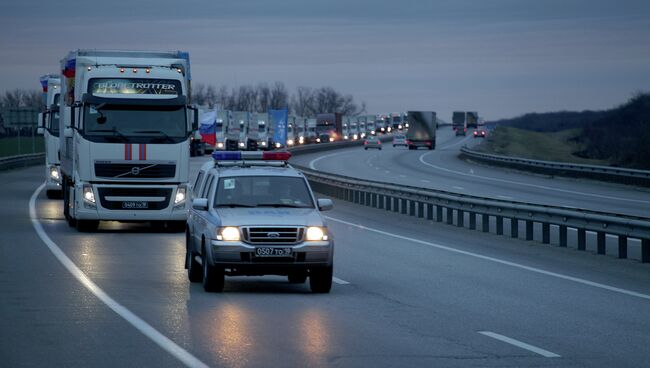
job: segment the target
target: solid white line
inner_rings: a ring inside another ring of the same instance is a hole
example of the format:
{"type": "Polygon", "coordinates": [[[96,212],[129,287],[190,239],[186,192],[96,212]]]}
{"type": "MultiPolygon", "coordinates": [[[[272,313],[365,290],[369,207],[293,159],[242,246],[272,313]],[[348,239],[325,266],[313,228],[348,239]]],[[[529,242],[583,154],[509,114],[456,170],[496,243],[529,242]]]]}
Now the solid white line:
{"type": "Polygon", "coordinates": [[[310,169],[314,170],[318,170],[315,167],[315,163],[322,159],[336,155],[342,154],[347,152],[338,152],[334,153],[326,155],[313,159],[309,164],[310,169]]]}
{"type": "Polygon", "coordinates": [[[334,282],[341,285],[346,285],[350,284],[350,283],[346,281],[336,277],[333,277],[332,280],[334,282]]]}
{"type": "Polygon", "coordinates": [[[453,189],[462,190],[464,190],[464,188],[459,186],[452,186],[453,189]]]}
{"type": "Polygon", "coordinates": [[[540,185],[526,183],[508,180],[489,177],[479,175],[469,174],[444,168],[424,161],[424,157],[432,152],[422,154],[419,158],[419,161],[423,164],[434,168],[443,171],[459,175],[485,179],[488,180],[506,183],[531,187],[558,192],[562,192],[592,197],[624,201],[636,203],[646,203],[650,204],[650,201],[638,200],[595,194],[562,189],[556,187],[552,187],[540,185]]]}
{"type": "Polygon", "coordinates": [[[502,199],[511,200],[514,198],[512,197],[500,195],[497,195],[497,197],[502,199]]]}
{"type": "Polygon", "coordinates": [[[36,189],[31,198],[29,204],[29,211],[32,224],[37,234],[53,254],[59,261],[79,282],[102,302],[121,317],[155,343],[188,367],[208,367],[207,365],[178,345],[126,308],[120,304],[101,289],[76,266],[47,234],[43,228],[37,216],[35,203],[38,196],[45,185],[43,184],[36,189]]]}
{"type": "Polygon", "coordinates": [[[504,260],[454,248],[409,237],[399,235],[342,220],[327,216],[324,216],[329,220],[344,224],[391,237],[416,243],[447,251],[465,255],[513,267],[553,277],[586,285],[610,291],[640,298],[650,300],[650,295],[611,286],[594,282],[580,278],[557,273],[504,260]]]}
{"type": "Polygon", "coordinates": [[[538,354],[543,356],[547,358],[557,358],[562,356],[557,354],[540,348],[503,335],[497,334],[493,332],[487,331],[479,331],[478,333],[498,340],[515,346],[538,354]]]}

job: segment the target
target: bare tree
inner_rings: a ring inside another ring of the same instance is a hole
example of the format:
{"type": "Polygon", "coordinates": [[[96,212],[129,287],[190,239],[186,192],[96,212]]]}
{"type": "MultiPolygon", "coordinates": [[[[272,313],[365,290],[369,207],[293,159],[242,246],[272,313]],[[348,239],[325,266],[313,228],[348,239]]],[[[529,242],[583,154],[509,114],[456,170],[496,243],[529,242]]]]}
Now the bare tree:
{"type": "Polygon", "coordinates": [[[265,112],[269,109],[271,101],[271,90],[268,85],[269,84],[264,83],[260,83],[257,87],[257,107],[256,112],[265,112]]]}
{"type": "Polygon", "coordinates": [[[314,97],[314,91],[309,87],[303,86],[299,86],[296,91],[291,98],[291,109],[293,113],[299,116],[312,116],[315,112],[313,107],[315,98],[314,97]]]}
{"type": "Polygon", "coordinates": [[[288,91],[283,82],[277,81],[273,85],[271,91],[270,104],[270,108],[275,109],[282,109],[288,107],[289,95],[288,91]]]}

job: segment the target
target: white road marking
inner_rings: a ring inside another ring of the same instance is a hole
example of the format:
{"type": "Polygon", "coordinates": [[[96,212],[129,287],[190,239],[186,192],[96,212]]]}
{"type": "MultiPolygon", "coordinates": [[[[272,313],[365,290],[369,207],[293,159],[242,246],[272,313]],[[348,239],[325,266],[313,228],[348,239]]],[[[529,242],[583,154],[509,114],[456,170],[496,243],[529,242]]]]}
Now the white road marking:
{"type": "Polygon", "coordinates": [[[580,278],[557,273],[504,260],[446,246],[413,238],[395,234],[357,224],[331,217],[324,216],[329,220],[387,236],[416,243],[443,250],[472,257],[513,267],[536,273],[545,275],[585,285],[635,297],[650,300],[650,295],[595,282],[580,278]]]}
{"type": "Polygon", "coordinates": [[[512,197],[500,195],[497,195],[497,197],[503,199],[507,200],[511,200],[514,198],[512,197]]]}
{"type": "Polygon", "coordinates": [[[480,178],[488,180],[512,184],[525,186],[557,192],[563,192],[567,193],[606,199],[618,200],[636,203],[646,203],[650,204],[650,201],[638,200],[602,195],[569,190],[561,189],[560,188],[526,183],[477,175],[472,175],[457,171],[444,168],[424,161],[424,157],[432,152],[422,154],[419,158],[419,161],[423,164],[434,168],[443,171],[464,176],[471,176],[475,178],[480,178]]]}
{"type": "Polygon", "coordinates": [[[399,176],[403,178],[406,178],[406,175],[400,174],[399,176]]]}
{"type": "Polygon", "coordinates": [[[478,333],[498,340],[515,346],[535,353],[543,356],[547,358],[557,358],[562,356],[557,354],[543,349],[520,341],[503,335],[497,334],[493,332],[487,331],[479,331],[478,333]]]}
{"type": "Polygon", "coordinates": [[[388,174],[391,172],[387,170],[386,171],[385,169],[385,173],[388,174]]]}
{"type": "Polygon", "coordinates": [[[43,184],[36,189],[31,198],[29,204],[29,211],[32,224],[37,234],[57,259],[80,283],[108,307],[151,340],[188,367],[208,367],[207,365],[168,338],[125,307],[120,304],[105,292],[76,266],[47,234],[38,219],[35,205],[36,199],[45,185],[43,184]]]}
{"type": "Polygon", "coordinates": [[[349,285],[350,283],[346,281],[336,277],[333,277],[332,280],[334,282],[341,285],[349,285]]]}
{"type": "Polygon", "coordinates": [[[453,189],[462,190],[464,190],[464,188],[459,186],[452,186],[453,189]]]}
{"type": "Polygon", "coordinates": [[[347,152],[337,152],[335,153],[334,153],[326,155],[313,159],[309,164],[310,169],[314,170],[318,170],[315,167],[315,163],[322,159],[333,156],[345,153],[347,152]]]}
{"type": "Polygon", "coordinates": [[[428,180],[422,179],[419,181],[426,183],[430,183],[430,181],[428,180]]]}

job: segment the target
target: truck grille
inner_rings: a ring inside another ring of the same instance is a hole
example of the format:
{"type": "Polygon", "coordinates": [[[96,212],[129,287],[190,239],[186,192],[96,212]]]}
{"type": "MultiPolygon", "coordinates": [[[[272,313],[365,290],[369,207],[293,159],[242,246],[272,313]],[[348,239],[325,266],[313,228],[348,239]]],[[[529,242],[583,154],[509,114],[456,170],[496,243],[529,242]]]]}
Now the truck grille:
{"type": "Polygon", "coordinates": [[[173,178],[175,175],[176,165],[172,164],[162,164],[140,163],[127,164],[105,163],[95,163],[95,174],[97,177],[110,178],[139,178],[143,179],[152,178],[173,178]]]}
{"type": "Polygon", "coordinates": [[[110,210],[162,210],[169,206],[173,189],[169,188],[122,188],[98,187],[97,189],[101,206],[110,210]],[[122,197],[122,199],[116,200],[110,200],[106,197],[122,197]],[[152,200],[147,200],[148,196],[152,200]],[[146,203],[146,206],[141,204],[146,203]]]}
{"type": "Polygon", "coordinates": [[[305,229],[301,227],[243,227],[243,237],[245,242],[253,244],[295,244],[301,242],[303,239],[305,229]]]}

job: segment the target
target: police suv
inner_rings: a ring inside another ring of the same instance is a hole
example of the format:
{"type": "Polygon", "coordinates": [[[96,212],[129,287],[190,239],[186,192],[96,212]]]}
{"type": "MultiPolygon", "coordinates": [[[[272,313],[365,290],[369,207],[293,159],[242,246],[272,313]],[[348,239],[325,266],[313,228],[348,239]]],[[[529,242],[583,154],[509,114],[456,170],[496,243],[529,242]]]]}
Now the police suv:
{"type": "Polygon", "coordinates": [[[290,166],[287,162],[291,154],[287,152],[262,152],[216,151],[212,154],[214,161],[205,163],[199,172],[193,188],[192,208],[188,216],[186,234],[186,267],[190,282],[202,282],[205,291],[223,291],[225,276],[284,275],[292,283],[304,283],[308,276],[311,290],[317,293],[328,293],[332,285],[334,241],[320,213],[333,207],[332,201],[328,199],[316,199],[304,175],[290,166]]]}

